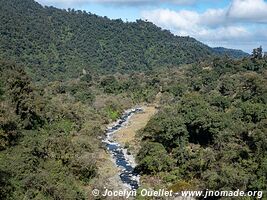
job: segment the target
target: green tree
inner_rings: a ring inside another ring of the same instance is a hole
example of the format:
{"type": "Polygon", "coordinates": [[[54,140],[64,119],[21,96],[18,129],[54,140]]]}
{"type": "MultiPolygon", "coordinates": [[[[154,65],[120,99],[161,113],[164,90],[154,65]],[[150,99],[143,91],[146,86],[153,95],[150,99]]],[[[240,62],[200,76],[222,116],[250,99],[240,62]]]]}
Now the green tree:
{"type": "Polygon", "coordinates": [[[141,171],[142,173],[151,174],[156,173],[162,171],[169,171],[173,165],[173,160],[168,156],[167,152],[162,144],[153,142],[148,142],[142,147],[137,156],[139,163],[137,167],[137,169],[141,171]]]}

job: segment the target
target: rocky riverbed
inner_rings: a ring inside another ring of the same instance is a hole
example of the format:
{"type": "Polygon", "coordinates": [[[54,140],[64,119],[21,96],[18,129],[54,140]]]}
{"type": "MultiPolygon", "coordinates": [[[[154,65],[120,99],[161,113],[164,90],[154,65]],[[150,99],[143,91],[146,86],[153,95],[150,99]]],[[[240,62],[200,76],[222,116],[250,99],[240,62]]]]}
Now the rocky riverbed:
{"type": "Polygon", "coordinates": [[[107,128],[106,133],[106,137],[103,141],[105,144],[107,149],[110,153],[112,155],[112,159],[115,163],[116,165],[119,169],[119,175],[121,180],[124,185],[131,189],[136,189],[139,187],[140,181],[140,177],[135,171],[134,173],[134,169],[136,165],[135,160],[133,156],[128,154],[126,149],[125,149],[123,145],[120,144],[114,140],[114,134],[121,129],[126,126],[129,121],[130,118],[135,114],[144,110],[140,107],[137,107],[137,108],[126,110],[119,120],[118,120],[107,128]]]}

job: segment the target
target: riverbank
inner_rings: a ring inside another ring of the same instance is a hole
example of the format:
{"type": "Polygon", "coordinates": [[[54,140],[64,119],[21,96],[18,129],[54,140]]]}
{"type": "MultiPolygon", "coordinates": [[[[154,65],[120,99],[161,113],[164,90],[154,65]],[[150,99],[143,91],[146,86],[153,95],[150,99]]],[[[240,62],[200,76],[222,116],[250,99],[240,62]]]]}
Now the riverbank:
{"type": "MultiPolygon", "coordinates": [[[[126,165],[124,167],[128,168],[136,166],[135,159],[136,153],[138,152],[140,145],[139,146],[140,140],[136,136],[137,133],[146,126],[147,123],[150,119],[157,111],[154,106],[142,106],[142,111],[136,112],[129,117],[129,119],[126,118],[125,114],[131,110],[125,112],[124,116],[121,117],[119,121],[113,123],[108,127],[107,132],[107,137],[103,143],[107,143],[108,151],[102,150],[98,153],[98,163],[97,163],[99,171],[98,180],[103,185],[100,185],[96,182],[94,183],[92,188],[89,189],[90,194],[95,187],[101,191],[107,189],[115,191],[122,190],[130,190],[127,184],[123,183],[121,176],[128,172],[123,170],[122,166],[118,166],[118,163],[124,162],[124,159],[121,160],[121,156],[125,157],[125,161],[130,164],[130,166],[126,165]],[[117,152],[109,152],[113,147],[119,148],[117,152]],[[121,151],[124,153],[119,156],[119,161],[117,155],[121,151]],[[117,143],[121,147],[115,147],[117,143]],[[125,122],[120,122],[124,118],[125,122]],[[131,155],[128,155],[130,151],[131,155]]],[[[128,178],[133,179],[131,174],[128,178]]],[[[138,180],[139,183],[139,176],[137,176],[138,180]]]]}
{"type": "Polygon", "coordinates": [[[156,114],[157,110],[155,106],[151,105],[147,106],[142,106],[143,111],[139,113],[138,113],[131,117],[127,125],[123,128],[118,131],[114,134],[114,140],[123,146],[128,150],[128,153],[130,153],[135,157],[140,148],[140,138],[135,137],[139,131],[143,129],[151,118],[152,117],[156,114]]]}

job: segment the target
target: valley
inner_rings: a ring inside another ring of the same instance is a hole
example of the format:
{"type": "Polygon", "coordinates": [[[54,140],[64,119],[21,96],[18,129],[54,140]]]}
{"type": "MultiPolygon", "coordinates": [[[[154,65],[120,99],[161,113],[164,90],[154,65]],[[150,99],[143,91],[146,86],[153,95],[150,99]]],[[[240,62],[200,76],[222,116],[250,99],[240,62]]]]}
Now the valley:
{"type": "MultiPolygon", "coordinates": [[[[135,200],[167,199],[163,197],[156,198],[140,195],[141,190],[153,192],[211,191],[243,191],[257,194],[267,190],[267,60],[262,47],[254,49],[252,56],[240,50],[227,49],[220,47],[213,48],[192,37],[176,35],[146,20],[126,21],[104,17],[85,11],[44,6],[33,0],[0,0],[0,200],[34,199],[39,200],[85,200],[126,199],[122,197],[106,197],[99,195],[108,190],[112,193],[118,190],[136,191],[135,200]]],[[[245,200],[254,200],[256,196],[247,196],[245,200]]],[[[215,199],[229,200],[223,196],[215,199]]],[[[265,192],[261,199],[266,199],[265,192]]]]}

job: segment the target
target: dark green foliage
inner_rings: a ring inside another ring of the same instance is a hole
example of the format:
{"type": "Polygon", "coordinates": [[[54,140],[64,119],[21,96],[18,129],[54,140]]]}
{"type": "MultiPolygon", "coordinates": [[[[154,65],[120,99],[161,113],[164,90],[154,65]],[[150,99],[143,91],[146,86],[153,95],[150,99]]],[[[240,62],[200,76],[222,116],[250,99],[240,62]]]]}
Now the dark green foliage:
{"type": "Polygon", "coordinates": [[[259,122],[262,120],[267,118],[267,109],[266,105],[258,103],[254,103],[247,101],[240,106],[243,114],[244,115],[239,117],[242,117],[240,118],[248,122],[258,123],[259,122]]]}
{"type": "MultiPolygon", "coordinates": [[[[67,104],[66,100],[63,104],[52,100],[57,95],[49,92],[52,87],[47,87],[46,90],[40,90],[33,84],[25,72],[23,68],[12,63],[4,62],[0,62],[1,67],[0,70],[2,95],[0,107],[0,195],[0,199],[20,199],[24,198],[31,199],[86,199],[83,190],[77,180],[81,180],[87,183],[96,176],[97,170],[95,163],[94,155],[91,155],[91,159],[87,160],[88,157],[83,157],[98,145],[98,141],[93,137],[87,135],[82,147],[78,142],[74,142],[72,134],[80,130],[84,123],[81,118],[89,120],[88,114],[82,114],[82,111],[76,108],[68,109],[64,108],[67,104]]],[[[75,101],[79,103],[86,102],[92,103],[91,91],[80,83],[81,88],[74,88],[72,94],[75,101]],[[90,91],[89,95],[86,91],[90,91]]],[[[56,88],[56,93],[65,96],[67,92],[71,92],[64,82],[56,88]]],[[[83,132],[87,132],[87,128],[83,128],[83,132]]],[[[99,134],[99,130],[94,134],[99,134]]],[[[93,126],[97,127],[97,123],[93,126]]]]}
{"type": "MultiPolygon", "coordinates": [[[[196,188],[215,190],[266,190],[266,175],[264,171],[266,166],[266,124],[267,120],[266,93],[266,67],[256,72],[244,67],[244,63],[249,62],[246,58],[242,61],[227,60],[220,59],[216,59],[211,63],[208,62],[188,67],[182,72],[169,73],[169,79],[165,79],[164,95],[162,98],[166,97],[167,92],[170,96],[168,101],[161,101],[163,104],[157,114],[148,123],[141,134],[146,142],[142,146],[139,152],[139,166],[143,173],[150,174],[155,164],[154,158],[160,160],[156,155],[152,156],[154,149],[148,151],[149,143],[157,142],[155,146],[159,148],[160,144],[168,151],[164,152],[175,162],[171,171],[163,176],[163,180],[176,184],[178,180],[196,184],[196,188]],[[174,73],[179,74],[179,81],[191,87],[182,86],[183,92],[176,92],[180,89],[167,89],[177,87],[177,81],[172,81],[177,77],[174,73]]],[[[261,60],[261,65],[264,67],[267,60],[261,60]]],[[[166,169],[158,169],[158,171],[164,172],[166,169]]]]}
{"type": "Polygon", "coordinates": [[[109,93],[118,93],[120,89],[120,86],[117,80],[114,76],[106,76],[108,77],[103,77],[105,78],[101,81],[100,85],[102,85],[100,86],[104,88],[104,92],[109,93]]]}
{"type": "Polygon", "coordinates": [[[231,103],[231,100],[227,97],[226,97],[219,95],[215,95],[213,96],[211,95],[210,105],[212,106],[216,106],[217,108],[222,110],[223,111],[230,107],[231,103]]]}
{"type": "Polygon", "coordinates": [[[166,113],[160,113],[157,117],[150,121],[146,127],[144,131],[144,135],[147,132],[152,134],[153,140],[162,144],[163,144],[166,149],[170,149],[177,146],[182,143],[186,141],[188,137],[188,133],[186,127],[182,118],[176,117],[174,115],[172,119],[168,116],[166,116],[166,113]]]}
{"type": "MultiPolygon", "coordinates": [[[[24,198],[33,199],[37,198],[46,199],[85,199],[83,192],[78,186],[75,182],[75,177],[70,172],[66,165],[63,165],[60,161],[54,160],[46,156],[42,156],[46,154],[37,153],[36,149],[41,147],[33,145],[33,143],[29,143],[29,141],[25,140],[23,145],[19,145],[18,148],[12,148],[6,151],[1,153],[0,161],[1,159],[0,169],[9,169],[10,176],[3,176],[5,186],[0,190],[4,190],[3,191],[2,195],[6,195],[5,199],[13,199],[24,198]]],[[[36,134],[35,136],[35,141],[41,140],[36,134]]]]}
{"type": "Polygon", "coordinates": [[[172,159],[168,156],[167,152],[162,144],[153,142],[149,142],[149,143],[144,144],[137,157],[139,161],[139,165],[137,169],[143,171],[147,173],[154,173],[162,171],[169,171],[171,168],[173,163],[172,159]]]}
{"type": "Polygon", "coordinates": [[[1,100],[4,94],[3,84],[0,80],[0,98],[1,100]]]}
{"type": "Polygon", "coordinates": [[[81,81],[86,81],[84,82],[90,83],[92,80],[92,76],[89,74],[84,74],[86,75],[82,76],[81,81]]]}
{"type": "Polygon", "coordinates": [[[85,103],[89,103],[89,104],[93,102],[95,97],[92,92],[92,90],[91,92],[88,88],[87,90],[80,91],[78,92],[74,95],[76,98],[78,100],[85,103]]]}
{"type": "Polygon", "coordinates": [[[23,78],[24,76],[20,74],[17,74],[19,75],[14,77],[15,80],[10,84],[9,85],[9,89],[11,93],[10,95],[12,99],[12,102],[15,104],[16,108],[16,114],[20,116],[22,121],[25,128],[30,129],[35,128],[40,125],[43,125],[43,120],[41,115],[40,112],[42,109],[42,100],[36,95],[35,94],[28,81],[28,80],[23,78]]]}
{"type": "MultiPolygon", "coordinates": [[[[28,65],[27,71],[33,75],[34,80],[52,80],[78,77],[84,69],[87,71],[97,71],[107,73],[122,72],[145,71],[158,68],[178,66],[181,64],[189,63],[209,57],[218,52],[213,49],[189,37],[181,37],[175,36],[168,31],[162,29],[149,22],[138,20],[135,22],[125,23],[121,20],[111,20],[105,17],[100,17],[93,14],[81,11],[69,10],[62,10],[51,7],[43,7],[32,0],[1,0],[0,3],[0,56],[28,65]]],[[[87,75],[81,79],[90,80],[87,75]]],[[[235,56],[231,51],[231,55],[235,56]]]]}
{"type": "Polygon", "coordinates": [[[0,75],[1,79],[5,81],[5,89],[7,90],[6,95],[7,99],[12,100],[8,103],[12,103],[15,109],[15,113],[19,116],[24,127],[28,129],[33,129],[38,126],[42,126],[45,120],[41,113],[44,103],[41,97],[38,92],[33,86],[30,79],[26,74],[22,67],[15,66],[14,64],[5,62],[0,63],[1,68],[0,75]]]}
{"type": "Polygon", "coordinates": [[[221,47],[217,47],[212,49],[214,50],[216,54],[221,55],[230,56],[228,57],[235,58],[240,58],[249,57],[249,54],[242,51],[241,50],[229,49],[221,47]]]}
{"type": "Polygon", "coordinates": [[[86,183],[90,183],[88,182],[97,175],[97,169],[96,165],[95,160],[93,157],[93,155],[87,155],[82,157],[81,157],[75,160],[73,160],[73,162],[71,165],[71,170],[73,171],[74,175],[78,176],[80,180],[81,180],[86,183]]]}
{"type": "Polygon", "coordinates": [[[8,113],[6,111],[0,110],[4,113],[1,113],[0,118],[0,125],[1,123],[0,130],[0,151],[11,145],[16,143],[17,139],[19,138],[20,132],[18,128],[18,124],[16,120],[16,115],[8,113]],[[12,119],[10,118],[15,117],[12,119]]]}
{"type": "Polygon", "coordinates": [[[11,176],[11,174],[5,171],[1,171],[0,169],[0,198],[3,199],[9,199],[10,197],[10,195],[14,189],[11,184],[10,182],[11,176]]]}
{"type": "Polygon", "coordinates": [[[265,85],[266,81],[266,77],[265,79],[263,76],[253,72],[254,73],[248,73],[244,75],[244,81],[241,86],[243,87],[242,92],[239,93],[239,95],[244,101],[249,100],[251,100],[255,102],[264,103],[266,104],[267,102],[267,89],[265,85]]]}

